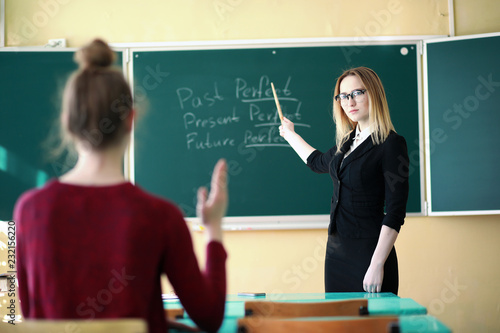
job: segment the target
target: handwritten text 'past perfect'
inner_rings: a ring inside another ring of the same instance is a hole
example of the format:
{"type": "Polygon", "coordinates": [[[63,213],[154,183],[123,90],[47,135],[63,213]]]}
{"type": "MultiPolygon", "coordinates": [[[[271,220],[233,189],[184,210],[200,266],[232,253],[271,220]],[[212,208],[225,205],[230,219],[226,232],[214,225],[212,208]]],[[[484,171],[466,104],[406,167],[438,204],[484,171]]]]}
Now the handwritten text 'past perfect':
{"type": "MultiPolygon", "coordinates": [[[[195,91],[189,87],[182,87],[177,89],[176,93],[180,108],[183,110],[190,108],[197,109],[203,107],[211,107],[215,105],[219,102],[224,101],[224,97],[220,94],[217,82],[213,82],[213,89],[200,94],[195,94],[195,91]]],[[[268,76],[262,75],[257,86],[249,86],[246,80],[242,78],[236,78],[235,81],[234,92],[236,99],[245,102],[273,99],[273,94],[271,86],[271,82],[268,76]]],[[[276,93],[278,97],[288,97],[292,95],[292,93],[289,87],[291,80],[289,76],[283,88],[276,86],[276,93]]]]}

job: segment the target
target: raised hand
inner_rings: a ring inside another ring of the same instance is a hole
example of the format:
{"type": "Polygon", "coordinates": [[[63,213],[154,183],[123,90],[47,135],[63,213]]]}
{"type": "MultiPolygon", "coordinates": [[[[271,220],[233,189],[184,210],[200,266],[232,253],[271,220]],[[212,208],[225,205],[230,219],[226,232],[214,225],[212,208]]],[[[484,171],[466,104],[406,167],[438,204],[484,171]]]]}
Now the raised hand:
{"type": "Polygon", "coordinates": [[[222,241],[222,230],[221,226],[222,220],[226,213],[228,205],[227,174],[227,165],[225,159],[220,159],[215,166],[212,176],[210,193],[207,196],[207,189],[201,186],[198,190],[197,215],[201,218],[202,222],[206,229],[210,240],[222,241]]]}

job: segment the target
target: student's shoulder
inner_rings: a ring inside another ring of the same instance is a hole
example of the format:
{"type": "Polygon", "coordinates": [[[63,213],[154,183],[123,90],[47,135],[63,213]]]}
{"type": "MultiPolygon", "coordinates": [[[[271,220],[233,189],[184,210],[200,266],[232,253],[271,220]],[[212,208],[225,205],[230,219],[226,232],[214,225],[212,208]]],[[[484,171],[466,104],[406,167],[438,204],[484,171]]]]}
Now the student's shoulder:
{"type": "Polygon", "coordinates": [[[57,185],[57,180],[49,180],[46,184],[41,187],[29,189],[22,193],[18,198],[15,204],[14,209],[14,216],[17,217],[19,213],[25,209],[30,207],[35,208],[40,205],[42,205],[49,200],[54,192],[57,185]]]}
{"type": "Polygon", "coordinates": [[[14,211],[18,211],[24,207],[28,205],[39,195],[40,191],[39,189],[30,189],[20,195],[17,200],[14,209],[14,211]]]}
{"type": "Polygon", "coordinates": [[[22,193],[19,197],[17,201],[18,204],[27,203],[34,201],[35,201],[40,198],[44,198],[52,192],[54,192],[54,190],[56,186],[57,181],[55,180],[51,180],[41,187],[37,188],[33,188],[26,191],[22,193]]]}
{"type": "Polygon", "coordinates": [[[131,190],[133,193],[134,198],[140,205],[146,209],[163,213],[168,213],[180,217],[183,215],[177,205],[170,201],[160,197],[147,191],[136,185],[132,185],[131,190]]]}
{"type": "Polygon", "coordinates": [[[136,185],[131,184],[130,191],[133,192],[131,203],[135,211],[140,210],[142,221],[145,225],[151,226],[150,230],[155,230],[161,233],[161,230],[169,230],[168,234],[174,235],[179,233],[179,231],[186,229],[187,225],[183,214],[176,204],[149,192],[136,185]]]}

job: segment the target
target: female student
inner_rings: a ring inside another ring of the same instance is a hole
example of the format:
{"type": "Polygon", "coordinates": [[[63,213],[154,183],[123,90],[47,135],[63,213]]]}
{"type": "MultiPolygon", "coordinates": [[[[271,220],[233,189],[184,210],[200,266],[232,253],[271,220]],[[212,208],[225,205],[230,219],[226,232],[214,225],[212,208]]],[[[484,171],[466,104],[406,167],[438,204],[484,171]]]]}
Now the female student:
{"type": "Polygon", "coordinates": [[[325,265],[325,288],[326,292],[398,292],[398,266],[394,244],[401,226],[404,222],[408,192],[408,169],[409,163],[405,138],[396,133],[391,121],[385,93],[381,81],[375,72],[369,68],[359,67],[344,72],[338,79],[335,87],[334,108],[334,120],[336,124],[336,146],[323,153],[310,146],[294,130],[294,124],[285,118],[280,128],[280,135],[284,137],[305,163],[314,171],[320,173],[329,173],[333,181],[334,189],[332,198],[325,265]]]}
{"type": "Polygon", "coordinates": [[[130,89],[122,74],[111,67],[115,55],[106,43],[100,40],[95,40],[74,55],[81,68],[68,80],[64,93],[61,120],[63,128],[76,147],[78,160],[74,168],[58,179],[50,181],[42,189],[35,189],[23,194],[16,204],[14,216],[17,224],[17,266],[21,307],[25,318],[68,319],[118,318],[143,318],[148,324],[149,332],[167,332],[167,327],[161,294],[160,276],[165,272],[188,314],[199,327],[207,331],[216,331],[222,322],[225,304],[226,282],[225,262],[227,255],[222,244],[221,220],[227,209],[226,163],[222,160],[215,166],[209,196],[205,188],[199,189],[197,210],[205,227],[207,238],[207,255],[205,272],[200,272],[189,231],[181,213],[173,204],[149,194],[125,180],[122,170],[124,152],[129,142],[134,114],[130,89]]]}

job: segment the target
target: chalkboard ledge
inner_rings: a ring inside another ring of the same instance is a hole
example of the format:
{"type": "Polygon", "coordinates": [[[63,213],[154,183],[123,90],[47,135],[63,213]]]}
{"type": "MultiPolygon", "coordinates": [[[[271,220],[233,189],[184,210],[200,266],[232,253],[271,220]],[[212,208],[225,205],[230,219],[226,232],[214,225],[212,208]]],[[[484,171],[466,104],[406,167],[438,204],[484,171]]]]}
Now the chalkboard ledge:
{"type": "MultiPolygon", "coordinates": [[[[308,215],[286,216],[261,216],[239,217],[226,217],[223,221],[222,229],[226,231],[242,231],[265,230],[281,230],[328,229],[329,215],[325,215],[308,215]]],[[[191,225],[192,229],[196,231],[202,231],[203,227],[199,218],[186,218],[187,222],[191,225]]]]}

